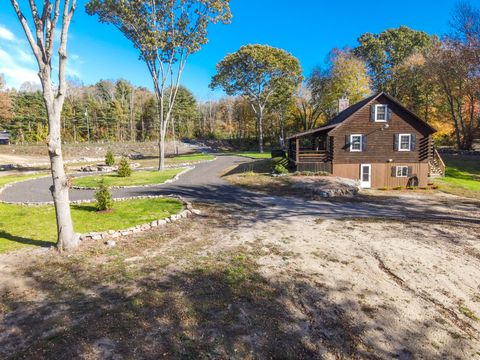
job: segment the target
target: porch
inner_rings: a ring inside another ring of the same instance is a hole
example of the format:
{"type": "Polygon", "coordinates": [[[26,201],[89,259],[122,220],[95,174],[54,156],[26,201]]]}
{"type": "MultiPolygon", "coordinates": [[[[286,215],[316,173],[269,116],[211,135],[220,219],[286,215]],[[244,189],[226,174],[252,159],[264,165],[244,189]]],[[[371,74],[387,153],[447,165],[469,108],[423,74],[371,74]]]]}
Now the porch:
{"type": "Polygon", "coordinates": [[[332,165],[331,150],[331,141],[326,133],[317,133],[304,136],[288,138],[288,157],[291,164],[296,167],[297,171],[326,172],[332,173],[332,165]]]}

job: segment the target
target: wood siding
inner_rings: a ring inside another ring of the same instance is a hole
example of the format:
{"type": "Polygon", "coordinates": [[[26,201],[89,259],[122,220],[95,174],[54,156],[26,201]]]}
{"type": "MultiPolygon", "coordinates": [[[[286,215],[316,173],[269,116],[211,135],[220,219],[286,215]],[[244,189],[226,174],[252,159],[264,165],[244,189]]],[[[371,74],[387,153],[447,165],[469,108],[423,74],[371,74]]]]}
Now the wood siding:
{"type": "Polygon", "coordinates": [[[354,114],[342,124],[330,132],[330,135],[334,136],[333,147],[333,160],[334,164],[386,163],[390,161],[397,163],[413,163],[417,162],[428,163],[429,158],[431,158],[431,137],[428,130],[423,124],[419,122],[403,109],[383,96],[381,96],[371,104],[387,104],[392,111],[392,119],[387,122],[374,122],[370,120],[370,105],[368,105],[354,114]],[[394,146],[395,134],[415,134],[416,138],[415,151],[395,151],[394,146]],[[365,151],[359,152],[351,152],[346,145],[346,138],[353,134],[359,134],[366,135],[367,147],[365,151]],[[388,124],[388,128],[385,128],[385,124],[388,124]]]}
{"type": "MultiPolygon", "coordinates": [[[[381,188],[383,187],[392,188],[400,186],[406,187],[409,179],[408,177],[392,177],[392,167],[397,166],[407,166],[412,167],[412,176],[417,176],[419,180],[419,186],[423,187],[427,186],[428,178],[428,163],[422,162],[380,163],[374,163],[366,162],[363,164],[371,164],[372,178],[371,177],[372,184],[372,188],[381,188]]],[[[335,176],[358,180],[360,179],[360,169],[361,163],[355,164],[347,163],[349,164],[341,164],[333,163],[333,175],[335,176]]]]}

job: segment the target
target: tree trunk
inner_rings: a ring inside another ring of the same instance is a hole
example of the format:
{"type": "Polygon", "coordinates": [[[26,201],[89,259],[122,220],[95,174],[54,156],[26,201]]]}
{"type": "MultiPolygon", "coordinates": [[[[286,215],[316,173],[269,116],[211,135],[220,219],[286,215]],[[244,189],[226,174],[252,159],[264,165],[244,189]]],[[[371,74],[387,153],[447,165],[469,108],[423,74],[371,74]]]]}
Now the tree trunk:
{"type": "Polygon", "coordinates": [[[260,106],[260,108],[257,114],[257,120],[258,134],[258,138],[259,152],[262,153],[264,152],[263,141],[263,110],[260,106]]]}
{"type": "Polygon", "coordinates": [[[61,99],[55,98],[60,103],[55,103],[52,96],[45,95],[44,98],[47,110],[49,128],[48,143],[48,151],[51,164],[51,169],[53,185],[50,187],[56,212],[57,232],[58,236],[57,241],[57,246],[60,251],[68,251],[77,247],[79,243],[79,238],[74,232],[70,209],[69,192],[69,180],[65,172],[62,153],[60,132],[61,124],[61,99]]]}

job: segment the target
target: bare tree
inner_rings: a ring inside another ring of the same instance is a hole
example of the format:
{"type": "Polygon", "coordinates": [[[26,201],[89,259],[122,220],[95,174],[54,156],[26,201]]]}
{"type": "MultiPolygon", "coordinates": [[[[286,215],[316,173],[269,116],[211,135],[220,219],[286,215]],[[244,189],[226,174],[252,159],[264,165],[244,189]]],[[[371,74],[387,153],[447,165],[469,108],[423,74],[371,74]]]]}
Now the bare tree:
{"type": "Polygon", "coordinates": [[[98,15],[101,22],[112,24],[126,36],[140,52],[140,58],[145,62],[151,76],[157,101],[159,129],[159,170],[163,169],[165,164],[165,139],[180,84],[180,80],[188,58],[192,54],[200,50],[201,46],[208,42],[207,29],[209,24],[219,22],[228,23],[231,16],[229,6],[229,0],[170,0],[166,1],[152,0],[126,1],[112,0],[90,0],[86,7],[88,15],[98,15]]]}
{"type": "Polygon", "coordinates": [[[10,0],[22,26],[37,62],[39,70],[38,74],[42,87],[48,120],[48,136],[46,140],[51,164],[51,170],[53,183],[50,189],[53,197],[56,213],[58,239],[57,246],[60,251],[74,249],[79,243],[78,237],[74,232],[70,210],[69,193],[69,180],[65,173],[61,145],[61,114],[66,94],[67,36],[72,17],[76,7],[76,0],[43,0],[43,9],[39,10],[34,0],[29,0],[30,11],[33,19],[34,29],[34,34],[17,1],[18,0],[10,0]],[[60,43],[58,47],[59,62],[58,71],[58,85],[54,85],[52,79],[52,60],[54,52],[55,32],[60,19],[61,25],[60,43]]]}

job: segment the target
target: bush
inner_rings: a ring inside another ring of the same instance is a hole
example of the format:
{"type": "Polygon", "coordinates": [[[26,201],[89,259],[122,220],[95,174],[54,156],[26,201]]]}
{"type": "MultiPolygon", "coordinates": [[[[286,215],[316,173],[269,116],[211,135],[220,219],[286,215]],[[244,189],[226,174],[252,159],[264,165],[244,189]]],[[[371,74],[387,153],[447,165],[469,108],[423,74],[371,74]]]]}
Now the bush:
{"type": "Polygon", "coordinates": [[[105,164],[108,166],[113,166],[115,163],[115,159],[112,151],[110,150],[108,150],[105,157],[105,164]]]}
{"type": "Polygon", "coordinates": [[[283,165],[280,163],[274,166],[274,173],[279,174],[285,174],[289,173],[288,169],[283,165]]]}
{"type": "Polygon", "coordinates": [[[97,211],[102,211],[111,210],[113,207],[113,202],[112,195],[110,191],[103,178],[101,178],[101,179],[98,183],[98,189],[95,193],[96,205],[97,211]]]}
{"type": "Polygon", "coordinates": [[[289,164],[288,159],[281,157],[276,157],[272,159],[272,172],[276,174],[285,174],[289,172],[288,170],[288,166],[289,164]]]}
{"type": "Polygon", "coordinates": [[[123,177],[130,177],[132,172],[127,158],[126,157],[122,157],[120,161],[117,173],[118,173],[118,176],[123,177]]]}

